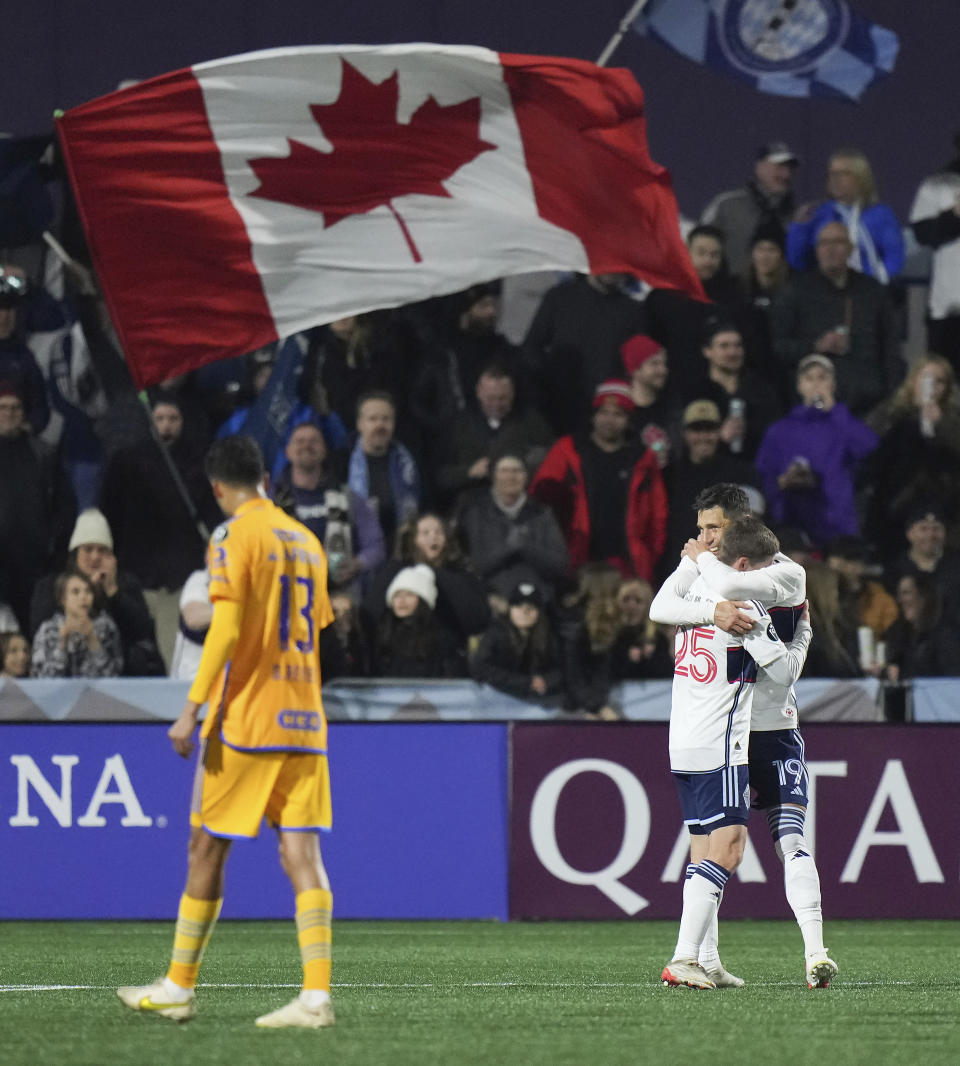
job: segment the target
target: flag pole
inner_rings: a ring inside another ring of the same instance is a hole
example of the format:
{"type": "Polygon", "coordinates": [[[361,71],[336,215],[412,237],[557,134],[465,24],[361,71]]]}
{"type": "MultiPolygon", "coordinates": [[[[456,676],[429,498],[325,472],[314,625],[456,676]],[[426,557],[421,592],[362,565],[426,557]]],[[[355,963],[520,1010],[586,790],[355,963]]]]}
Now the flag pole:
{"type": "Polygon", "coordinates": [[[598,66],[605,66],[607,61],[635,20],[650,0],[635,0],[621,21],[617,31],[607,44],[597,61],[598,66]]]}
{"type": "Polygon", "coordinates": [[[42,238],[60,260],[65,268],[72,273],[79,286],[80,294],[86,296],[95,295],[97,291],[93,276],[89,270],[69,255],[57,239],[48,230],[44,230],[42,238]]]}

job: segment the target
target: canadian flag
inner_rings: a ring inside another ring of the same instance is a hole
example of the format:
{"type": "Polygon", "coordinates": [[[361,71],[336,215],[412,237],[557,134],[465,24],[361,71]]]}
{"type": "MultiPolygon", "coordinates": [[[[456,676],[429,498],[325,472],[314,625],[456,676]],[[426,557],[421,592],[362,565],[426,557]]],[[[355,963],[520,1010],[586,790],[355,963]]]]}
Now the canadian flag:
{"type": "Polygon", "coordinates": [[[544,269],[567,269],[587,273],[629,272],[655,285],[703,295],[680,235],[669,175],[647,153],[643,93],[629,72],[571,59],[502,54],[479,48],[415,44],[383,47],[313,47],[273,49],[196,65],[116,92],[65,112],[57,125],[96,270],[134,376],[141,387],[222,357],[248,352],[278,337],[363,311],[409,303],[502,276],[544,269]]]}

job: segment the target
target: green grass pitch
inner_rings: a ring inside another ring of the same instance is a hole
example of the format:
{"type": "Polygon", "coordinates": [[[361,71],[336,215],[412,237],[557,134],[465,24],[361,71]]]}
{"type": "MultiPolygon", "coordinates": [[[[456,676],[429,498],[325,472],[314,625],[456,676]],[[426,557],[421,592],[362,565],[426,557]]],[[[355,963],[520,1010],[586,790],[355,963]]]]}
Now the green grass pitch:
{"type": "Polygon", "coordinates": [[[377,922],[342,921],[334,927],[334,996],[338,1026],[328,1031],[257,1031],[253,1018],[293,998],[300,978],[293,922],[223,922],[216,931],[201,973],[197,1019],[184,1025],[128,1012],[114,995],[116,985],[148,982],[165,970],[173,923],[5,923],[0,926],[0,1061],[6,1066],[202,1066],[261,1064],[451,1064],[534,1064],[602,1066],[613,1064],[720,1062],[789,1066],[812,1063],[929,1066],[960,1064],[960,923],[943,921],[829,922],[828,944],[842,971],[830,989],[809,991],[803,979],[799,934],[793,922],[721,922],[721,951],[728,968],[747,979],[746,988],[705,992],[661,987],[658,977],[676,938],[674,922],[559,923],[377,922]]]}

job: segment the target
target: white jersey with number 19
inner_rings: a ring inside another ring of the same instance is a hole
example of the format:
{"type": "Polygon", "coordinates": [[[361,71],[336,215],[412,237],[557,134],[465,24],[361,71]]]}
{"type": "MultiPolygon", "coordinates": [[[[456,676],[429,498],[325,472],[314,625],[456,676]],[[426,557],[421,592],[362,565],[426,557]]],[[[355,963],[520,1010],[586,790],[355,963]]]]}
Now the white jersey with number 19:
{"type": "MultiPolygon", "coordinates": [[[[778,637],[769,615],[760,602],[752,601],[749,610],[758,620],[750,632],[742,636],[729,634],[711,625],[678,628],[676,639],[676,650],[669,737],[671,769],[678,772],[708,772],[730,765],[747,764],[752,701],[758,666],[765,668],[769,676],[783,684],[791,684],[800,675],[809,643],[810,629],[806,623],[801,624],[793,641],[786,646],[778,637]]],[[[704,579],[699,576],[689,591],[694,596],[703,593],[704,579]]]]}

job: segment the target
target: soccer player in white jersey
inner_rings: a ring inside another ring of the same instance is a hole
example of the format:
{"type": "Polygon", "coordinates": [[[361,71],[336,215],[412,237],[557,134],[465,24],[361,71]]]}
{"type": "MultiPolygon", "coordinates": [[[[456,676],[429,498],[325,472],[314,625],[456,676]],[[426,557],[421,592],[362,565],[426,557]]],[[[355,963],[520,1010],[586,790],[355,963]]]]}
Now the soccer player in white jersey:
{"type": "MultiPolygon", "coordinates": [[[[796,917],[804,942],[806,979],[810,988],[826,988],[839,969],[823,945],[823,925],[819,878],[816,865],[804,841],[808,779],[794,686],[781,684],[760,670],[752,705],[749,765],[755,808],[764,810],[777,853],[783,862],[786,897],[796,917]]],[[[697,625],[713,619],[722,627],[735,625],[742,631],[747,619],[738,616],[737,602],[755,597],[766,605],[780,639],[791,640],[805,601],[805,570],[779,552],[773,566],[753,571],[737,571],[721,562],[716,555],[726,526],[749,508],[745,492],[733,484],[720,484],[704,490],[694,502],[700,533],[698,541],[688,541],[680,567],[661,589],[655,609],[658,619],[679,625],[697,625]],[[708,583],[708,595],[700,599],[685,598],[695,579],[701,574],[708,583]]],[[[727,972],[719,959],[715,925],[700,944],[699,961],[717,987],[743,985],[743,980],[727,972]]]]}
{"type": "MultiPolygon", "coordinates": [[[[764,668],[769,678],[791,686],[803,669],[811,633],[805,609],[790,643],[781,642],[768,613],[759,601],[748,601],[742,610],[753,623],[744,633],[726,632],[712,623],[678,627],[669,736],[670,761],[685,821],[691,834],[691,870],[684,886],[682,914],[676,949],[661,975],[665,984],[704,988],[717,987],[698,960],[700,946],[716,919],[725,884],[742,859],[750,810],[750,789],[748,757],[751,716],[758,668],[764,668]]],[[[718,553],[720,559],[741,573],[771,566],[779,547],[775,535],[754,517],[741,515],[726,527],[718,553]]],[[[706,579],[697,575],[685,594],[694,601],[707,593],[706,579]]]]}

